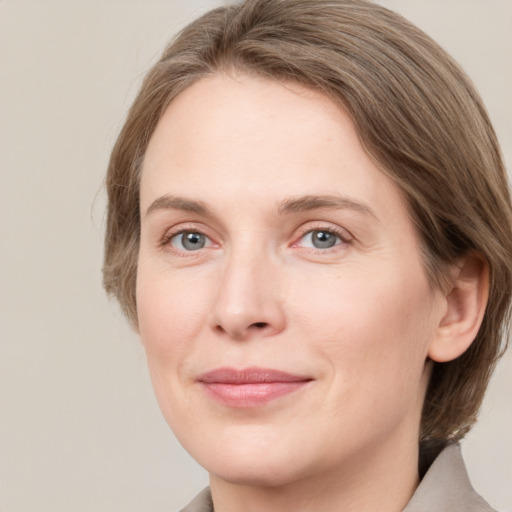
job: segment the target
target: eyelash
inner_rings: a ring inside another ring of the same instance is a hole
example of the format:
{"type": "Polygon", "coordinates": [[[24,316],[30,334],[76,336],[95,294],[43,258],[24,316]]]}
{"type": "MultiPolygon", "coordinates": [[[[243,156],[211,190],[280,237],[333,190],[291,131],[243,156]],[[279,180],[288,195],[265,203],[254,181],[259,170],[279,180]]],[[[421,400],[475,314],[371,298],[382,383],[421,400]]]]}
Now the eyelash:
{"type": "Polygon", "coordinates": [[[333,252],[339,250],[341,247],[349,245],[353,242],[353,237],[346,231],[331,225],[327,226],[324,224],[319,224],[315,226],[308,225],[300,234],[291,245],[291,247],[297,247],[301,240],[302,240],[309,234],[316,232],[321,232],[335,235],[340,241],[333,246],[326,248],[317,248],[309,247],[308,250],[317,254],[324,254],[333,252]]]}
{"type": "MultiPolygon", "coordinates": [[[[187,227],[180,226],[180,228],[166,233],[159,244],[163,247],[168,247],[174,252],[184,255],[191,256],[203,249],[218,245],[201,229],[193,226],[187,227]],[[186,233],[203,235],[210,243],[209,247],[204,247],[194,250],[186,250],[173,248],[171,244],[173,239],[186,233]]],[[[290,244],[290,247],[298,247],[298,244],[309,234],[316,232],[322,232],[334,235],[340,240],[331,247],[323,248],[316,248],[310,247],[305,249],[316,254],[326,254],[340,249],[340,246],[345,246],[349,245],[353,242],[353,238],[347,231],[331,226],[327,226],[324,224],[319,224],[315,226],[309,225],[303,229],[293,243],[290,244]]]]}
{"type": "Polygon", "coordinates": [[[179,252],[181,256],[185,254],[192,255],[197,252],[202,248],[194,250],[182,250],[172,247],[172,240],[177,237],[186,233],[195,234],[201,235],[211,242],[211,245],[216,245],[212,240],[212,238],[205,234],[204,230],[198,228],[194,226],[184,227],[180,225],[179,229],[173,230],[166,232],[161,241],[160,244],[163,247],[168,247],[175,252],[179,252]]]}

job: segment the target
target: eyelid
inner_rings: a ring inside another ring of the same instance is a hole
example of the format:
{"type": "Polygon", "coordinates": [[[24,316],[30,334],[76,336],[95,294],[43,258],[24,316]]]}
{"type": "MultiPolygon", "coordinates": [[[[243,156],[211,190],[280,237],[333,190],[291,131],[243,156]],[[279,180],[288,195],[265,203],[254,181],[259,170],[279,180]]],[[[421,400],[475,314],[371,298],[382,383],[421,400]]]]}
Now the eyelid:
{"type": "MultiPolygon", "coordinates": [[[[159,241],[159,245],[177,253],[191,255],[195,253],[201,252],[201,249],[209,249],[221,246],[212,234],[210,229],[202,223],[194,222],[179,223],[165,230],[163,235],[159,241]],[[198,233],[204,235],[209,242],[208,246],[192,251],[181,250],[170,246],[171,240],[178,235],[187,232],[198,233]]],[[[320,249],[316,249],[304,247],[304,248],[321,253],[325,253],[334,250],[340,246],[351,244],[355,239],[351,233],[338,225],[325,221],[311,221],[302,225],[297,229],[289,246],[292,247],[298,247],[301,240],[309,233],[315,231],[324,231],[335,234],[342,241],[331,248],[320,249]]]]}
{"type": "Polygon", "coordinates": [[[215,240],[213,236],[209,233],[212,230],[207,229],[204,225],[196,223],[180,223],[166,230],[160,240],[159,245],[163,247],[168,247],[169,250],[181,253],[190,253],[199,252],[201,249],[197,249],[196,251],[189,251],[181,250],[171,246],[171,242],[173,238],[181,234],[189,232],[190,233],[197,233],[205,236],[205,237],[210,243],[202,249],[208,249],[219,245],[215,240]]]}
{"type": "Polygon", "coordinates": [[[322,221],[312,221],[314,222],[309,222],[301,226],[298,230],[297,234],[293,238],[294,241],[292,242],[291,246],[297,246],[298,242],[307,234],[313,231],[324,231],[332,233],[339,237],[343,243],[348,244],[354,241],[354,237],[345,229],[337,225],[328,222],[322,221]]]}

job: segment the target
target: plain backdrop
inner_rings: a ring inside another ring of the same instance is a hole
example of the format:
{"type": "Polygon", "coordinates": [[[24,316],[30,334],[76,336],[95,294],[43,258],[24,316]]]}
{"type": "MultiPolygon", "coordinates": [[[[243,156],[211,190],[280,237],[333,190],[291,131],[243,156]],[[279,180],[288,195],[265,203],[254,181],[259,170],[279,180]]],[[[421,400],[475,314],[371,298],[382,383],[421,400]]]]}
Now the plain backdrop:
{"type": "MultiPolygon", "coordinates": [[[[0,469],[0,512],[169,511],[180,509],[207,481],[207,476],[180,447],[160,415],[147,376],[143,351],[115,305],[107,300],[101,288],[102,243],[105,201],[102,182],[111,148],[142,77],[172,34],[187,22],[220,1],[196,0],[0,0],[0,469]]],[[[382,3],[400,12],[428,32],[460,61],[481,91],[499,136],[509,168],[512,162],[512,0],[388,0],[382,3]]],[[[497,370],[477,426],[463,447],[473,484],[498,510],[512,510],[512,360],[510,351],[497,370]]]]}

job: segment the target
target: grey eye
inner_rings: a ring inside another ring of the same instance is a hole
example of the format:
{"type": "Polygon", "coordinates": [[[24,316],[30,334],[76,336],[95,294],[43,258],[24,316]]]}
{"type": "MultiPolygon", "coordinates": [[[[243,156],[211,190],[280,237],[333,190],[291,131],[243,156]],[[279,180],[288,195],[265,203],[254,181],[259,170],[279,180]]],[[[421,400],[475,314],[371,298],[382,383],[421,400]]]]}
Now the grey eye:
{"type": "Polygon", "coordinates": [[[207,238],[204,234],[197,232],[183,232],[179,233],[172,238],[172,246],[178,249],[188,251],[192,251],[201,249],[205,247],[207,243],[207,238]]]}
{"type": "Polygon", "coordinates": [[[317,248],[328,248],[332,247],[337,244],[338,237],[333,233],[326,231],[312,231],[312,241],[313,245],[317,248]]]}
{"type": "Polygon", "coordinates": [[[331,248],[340,243],[341,240],[339,236],[332,232],[324,230],[314,230],[307,233],[302,239],[305,246],[313,247],[317,249],[326,249],[331,248]]]}

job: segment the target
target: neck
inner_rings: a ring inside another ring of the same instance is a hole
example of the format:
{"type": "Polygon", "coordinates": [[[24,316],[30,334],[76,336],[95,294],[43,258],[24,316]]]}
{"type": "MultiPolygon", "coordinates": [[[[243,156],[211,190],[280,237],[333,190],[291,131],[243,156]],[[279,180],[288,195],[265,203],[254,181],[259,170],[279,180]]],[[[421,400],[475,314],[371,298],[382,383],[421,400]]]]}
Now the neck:
{"type": "Polygon", "coordinates": [[[320,510],[324,512],[375,512],[399,512],[406,506],[418,484],[418,450],[417,437],[404,444],[372,447],[362,454],[358,451],[357,460],[347,461],[341,466],[330,468],[321,473],[316,472],[282,485],[251,485],[228,482],[214,475],[209,475],[215,512],[262,512],[316,512],[320,510]]]}

